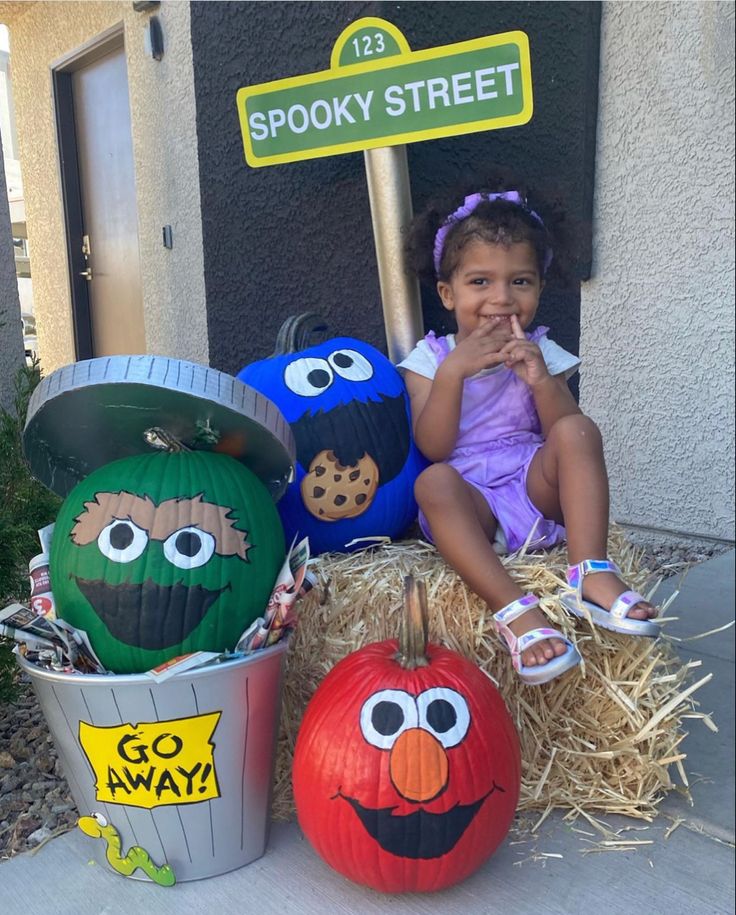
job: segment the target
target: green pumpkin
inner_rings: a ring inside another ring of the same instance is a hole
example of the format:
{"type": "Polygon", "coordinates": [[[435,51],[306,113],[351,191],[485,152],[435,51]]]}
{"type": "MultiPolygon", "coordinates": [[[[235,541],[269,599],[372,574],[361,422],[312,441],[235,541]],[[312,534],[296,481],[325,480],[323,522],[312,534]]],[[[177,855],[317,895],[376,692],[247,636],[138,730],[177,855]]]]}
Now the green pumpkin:
{"type": "Polygon", "coordinates": [[[251,471],[225,453],[193,452],[158,452],[125,458],[96,469],[73,489],[61,507],[55,526],[50,558],[50,570],[58,616],[85,632],[105,667],[117,673],[143,672],[181,654],[202,650],[232,650],[243,631],[264,611],[285,555],[284,537],[280,519],[267,489],[251,471]]]}

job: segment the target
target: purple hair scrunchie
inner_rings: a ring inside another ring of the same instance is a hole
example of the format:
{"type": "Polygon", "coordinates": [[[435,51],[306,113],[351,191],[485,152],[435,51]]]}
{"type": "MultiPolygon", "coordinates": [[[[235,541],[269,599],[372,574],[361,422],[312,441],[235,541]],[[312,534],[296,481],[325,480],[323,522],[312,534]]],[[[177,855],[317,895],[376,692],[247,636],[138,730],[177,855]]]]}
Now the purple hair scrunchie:
{"type": "MultiPolygon", "coordinates": [[[[433,248],[433,259],[436,275],[439,276],[442,253],[446,236],[454,224],[461,221],[471,215],[480,203],[486,201],[503,200],[521,207],[544,228],[544,224],[540,216],[534,211],[529,209],[523,197],[515,190],[494,193],[476,193],[466,196],[462,205],[447,217],[436,233],[433,248]]],[[[546,252],[543,273],[547,271],[552,261],[553,255],[552,249],[548,247],[546,252]]]]}

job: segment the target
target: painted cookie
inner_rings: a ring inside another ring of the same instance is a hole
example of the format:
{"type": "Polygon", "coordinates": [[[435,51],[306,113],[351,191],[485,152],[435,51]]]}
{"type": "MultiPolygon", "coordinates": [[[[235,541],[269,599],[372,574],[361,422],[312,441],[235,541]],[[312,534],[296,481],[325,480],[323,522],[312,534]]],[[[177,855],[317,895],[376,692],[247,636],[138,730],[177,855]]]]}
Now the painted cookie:
{"type": "Polygon", "coordinates": [[[377,465],[370,455],[364,454],[356,464],[346,466],[340,463],[332,450],[319,452],[310,464],[309,471],[301,481],[301,492],[304,503],[310,513],[321,520],[328,521],[335,521],[360,515],[369,507],[376,493],[379,482],[379,471],[377,465]]]}

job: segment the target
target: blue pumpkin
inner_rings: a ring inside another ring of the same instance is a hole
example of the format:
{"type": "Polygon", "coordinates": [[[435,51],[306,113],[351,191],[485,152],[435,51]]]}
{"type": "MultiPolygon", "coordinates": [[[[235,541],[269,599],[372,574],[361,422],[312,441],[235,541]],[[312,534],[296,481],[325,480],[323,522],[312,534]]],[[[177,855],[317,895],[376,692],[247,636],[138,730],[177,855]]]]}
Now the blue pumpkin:
{"type": "Polygon", "coordinates": [[[245,366],[236,377],[274,401],[290,424],[295,437],[297,454],[295,478],[278,504],[288,543],[296,534],[309,537],[312,555],[330,551],[348,551],[365,545],[366,539],[400,535],[416,517],[417,509],[413,494],[414,480],[426,464],[412,439],[409,401],[401,376],[391,362],[375,348],[355,338],[339,337],[304,348],[311,335],[326,328],[320,316],[309,314],[288,318],[280,330],[274,356],[245,366]]]}

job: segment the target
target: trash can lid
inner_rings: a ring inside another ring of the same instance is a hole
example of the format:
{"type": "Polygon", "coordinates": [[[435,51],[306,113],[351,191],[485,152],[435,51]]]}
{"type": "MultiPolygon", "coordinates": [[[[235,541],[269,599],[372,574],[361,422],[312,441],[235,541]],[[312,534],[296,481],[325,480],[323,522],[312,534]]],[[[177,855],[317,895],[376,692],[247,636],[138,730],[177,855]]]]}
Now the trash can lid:
{"type": "Polygon", "coordinates": [[[23,447],[33,475],[50,489],[63,497],[90,472],[119,458],[149,452],[157,438],[171,436],[190,449],[227,453],[241,462],[258,476],[276,500],[282,495],[292,476],[296,449],[291,428],[277,407],[263,395],[228,374],[191,362],[150,355],[119,355],[82,361],[60,368],[42,380],[31,396],[23,436],[23,447]]]}

